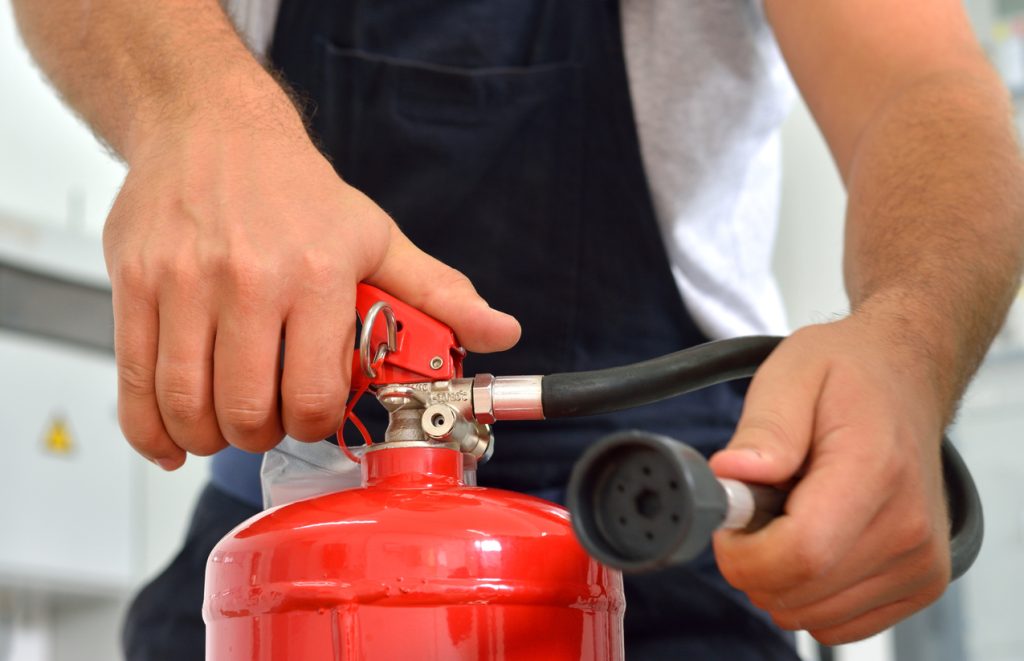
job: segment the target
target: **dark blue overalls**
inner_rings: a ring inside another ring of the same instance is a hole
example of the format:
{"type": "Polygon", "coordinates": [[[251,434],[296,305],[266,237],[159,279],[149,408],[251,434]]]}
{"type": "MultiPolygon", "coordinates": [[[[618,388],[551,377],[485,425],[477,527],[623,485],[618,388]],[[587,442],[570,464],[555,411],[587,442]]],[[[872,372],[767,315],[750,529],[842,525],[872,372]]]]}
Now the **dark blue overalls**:
{"type": "MultiPolygon", "coordinates": [[[[344,179],[380,204],[419,247],[465,273],[493,306],[517,316],[524,328],[521,343],[508,353],[468,357],[465,373],[538,374],[594,369],[638,361],[706,341],[679,299],[656,222],[641,159],[626,75],[616,0],[283,0],[271,55],[273,61],[307,106],[315,137],[344,179]]],[[[790,641],[721,578],[710,552],[688,566],[626,579],[626,644],[628,659],[796,660],[790,641]]],[[[560,502],[572,463],[586,445],[617,429],[638,428],[674,436],[710,454],[728,441],[742,407],[743,385],[726,384],[666,402],[613,415],[533,423],[499,423],[495,458],[478,472],[482,485],[528,491],[560,502]]],[[[124,640],[131,659],[200,659],[202,647],[202,573],[207,555],[221,535],[258,509],[258,458],[231,449],[215,457],[213,485],[202,496],[185,547],[169,569],[141,593],[128,616],[124,640]]],[[[360,412],[372,428],[383,429],[383,409],[372,402],[360,412]]]]}

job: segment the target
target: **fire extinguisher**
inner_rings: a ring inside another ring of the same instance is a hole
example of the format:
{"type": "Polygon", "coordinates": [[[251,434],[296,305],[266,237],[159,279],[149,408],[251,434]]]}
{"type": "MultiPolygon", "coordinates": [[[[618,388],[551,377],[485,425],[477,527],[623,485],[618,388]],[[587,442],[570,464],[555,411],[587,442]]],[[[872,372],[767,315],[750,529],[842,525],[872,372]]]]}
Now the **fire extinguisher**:
{"type": "MultiPolygon", "coordinates": [[[[384,437],[355,450],[338,447],[360,465],[362,485],[274,507],[239,525],[217,544],[208,561],[203,611],[209,660],[465,659],[622,660],[624,600],[620,570],[641,571],[684,561],[704,547],[717,526],[756,528],[780,511],[785,495],[769,488],[717,480],[698,454],[673,441],[636,432],[607,439],[587,452],[574,471],[569,491],[570,510],[528,495],[475,486],[475,468],[493,452],[491,424],[500,420],[532,420],[613,411],[673,396],[718,382],[751,375],[781,338],[755,337],[715,342],[635,365],[593,372],[542,376],[462,376],[463,352],[451,329],[373,287],[359,285],[356,308],[362,324],[359,347],[353,359],[351,407],[364,392],[371,392],[390,414],[384,437]]],[[[953,521],[954,569],[961,574],[975,558],[981,538],[980,504],[967,470],[947,442],[943,453],[953,521]]]]}

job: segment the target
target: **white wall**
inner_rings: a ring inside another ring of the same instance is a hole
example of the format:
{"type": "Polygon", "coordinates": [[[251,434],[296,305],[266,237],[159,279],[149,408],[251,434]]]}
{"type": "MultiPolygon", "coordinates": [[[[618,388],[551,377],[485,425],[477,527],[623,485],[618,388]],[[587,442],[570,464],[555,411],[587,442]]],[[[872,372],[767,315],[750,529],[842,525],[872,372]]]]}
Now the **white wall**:
{"type": "Polygon", "coordinates": [[[28,218],[47,224],[69,224],[90,234],[98,234],[110,204],[123,178],[124,166],[107,157],[105,151],[56,98],[32,63],[18,36],[8,2],[0,2],[0,146],[0,209],[10,215],[28,218]]]}
{"type": "Polygon", "coordinates": [[[847,312],[850,307],[843,288],[841,266],[846,194],[827,148],[806,106],[799,101],[783,127],[783,185],[779,232],[776,245],[774,269],[779,282],[791,327],[796,328],[812,323],[827,321],[847,312]]]}

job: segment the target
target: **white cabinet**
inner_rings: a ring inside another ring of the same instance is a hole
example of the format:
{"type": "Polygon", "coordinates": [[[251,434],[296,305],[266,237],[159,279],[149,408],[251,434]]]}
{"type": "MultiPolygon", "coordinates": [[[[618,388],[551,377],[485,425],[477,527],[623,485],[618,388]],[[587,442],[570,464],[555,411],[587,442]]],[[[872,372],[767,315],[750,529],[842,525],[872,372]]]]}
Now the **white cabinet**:
{"type": "Polygon", "coordinates": [[[116,375],[112,346],[112,315],[98,238],[22,224],[0,218],[0,587],[63,595],[121,595],[137,579],[140,542],[138,504],[140,465],[119,430],[116,408],[116,375]]]}
{"type": "Polygon", "coordinates": [[[116,377],[112,355],[0,329],[0,541],[0,583],[29,585],[59,592],[118,592],[130,585],[135,575],[135,559],[133,459],[118,428],[116,412],[116,377]]]}

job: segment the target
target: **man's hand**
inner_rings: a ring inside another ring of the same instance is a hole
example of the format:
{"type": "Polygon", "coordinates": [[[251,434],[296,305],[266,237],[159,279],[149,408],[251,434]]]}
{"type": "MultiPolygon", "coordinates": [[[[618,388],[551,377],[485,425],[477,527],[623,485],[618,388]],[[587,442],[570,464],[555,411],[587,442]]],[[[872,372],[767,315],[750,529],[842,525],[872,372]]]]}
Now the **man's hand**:
{"type": "Polygon", "coordinates": [[[876,633],[940,597],[950,579],[949,532],[939,449],[946,412],[938,402],[933,365],[914,348],[906,345],[881,315],[856,314],[839,322],[805,328],[783,342],[755,375],[736,434],[727,448],[713,457],[711,465],[719,476],[792,488],[783,515],[756,533],[720,532],[715,537],[715,553],[723,575],[784,628],[809,630],[818,640],[831,644],[852,641],[876,633]]]}
{"type": "Polygon", "coordinates": [[[848,193],[844,259],[845,282],[854,314],[841,322],[804,329],[781,344],[755,377],[737,434],[728,449],[714,458],[712,466],[721,475],[758,482],[795,483],[784,516],[755,534],[721,533],[715,542],[722,573],[786,628],[806,628],[825,643],[849,641],[875,633],[935,599],[949,582],[948,531],[940,469],[940,439],[958,400],[994,336],[1020,283],[1024,238],[1024,165],[1014,138],[1008,94],[984,58],[959,0],[766,0],[765,9],[790,70],[827,141],[848,193]]]}
{"type": "Polygon", "coordinates": [[[187,452],[206,456],[230,444],[253,452],[269,449],[286,433],[301,440],[319,440],[338,429],[347,395],[353,344],[355,285],[364,279],[451,325],[467,348],[480,352],[507,348],[518,339],[518,325],[511,317],[491,310],[462,275],[417,250],[378,206],[342,181],[306,138],[300,123],[264,126],[217,110],[136,148],[128,177],[107,222],[103,240],[114,294],[120,421],[126,437],[139,452],[169,470],[181,465],[187,452]]]}
{"type": "Polygon", "coordinates": [[[286,432],[299,440],[319,440],[338,429],[347,394],[354,329],[355,284],[365,280],[450,325],[470,351],[505,350],[519,339],[517,321],[486,306],[465,277],[416,249],[383,211],[363,195],[344,183],[309,141],[299,115],[284,92],[245,48],[216,0],[140,3],[133,0],[54,0],[48,3],[14,0],[15,13],[27,45],[66,100],[129,165],[129,173],[105,226],[104,247],[113,289],[120,420],[126,437],[139,452],[168,470],[180,466],[187,452],[206,456],[230,444],[253,451],[270,449],[286,432]]]}

